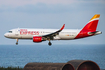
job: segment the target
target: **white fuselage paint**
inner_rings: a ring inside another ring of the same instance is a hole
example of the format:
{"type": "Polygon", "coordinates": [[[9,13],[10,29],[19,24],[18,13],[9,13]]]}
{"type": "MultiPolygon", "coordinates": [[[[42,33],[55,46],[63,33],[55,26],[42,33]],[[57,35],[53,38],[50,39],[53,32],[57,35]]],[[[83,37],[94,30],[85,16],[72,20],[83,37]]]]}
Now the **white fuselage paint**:
{"type": "MultiPolygon", "coordinates": [[[[33,39],[33,36],[43,36],[57,31],[59,29],[29,29],[23,28],[19,28],[17,29],[8,30],[13,32],[11,32],[5,33],[5,37],[15,39],[33,39]],[[25,30],[22,31],[24,32],[20,31],[22,30],[20,29],[26,29],[27,30],[26,33],[24,34],[25,30]],[[31,33],[32,33],[32,34],[31,35],[31,33]]],[[[63,30],[59,33],[60,34],[54,37],[54,40],[69,40],[73,39],[77,36],[81,29],[80,30],[76,29],[65,29],[63,30]]]]}

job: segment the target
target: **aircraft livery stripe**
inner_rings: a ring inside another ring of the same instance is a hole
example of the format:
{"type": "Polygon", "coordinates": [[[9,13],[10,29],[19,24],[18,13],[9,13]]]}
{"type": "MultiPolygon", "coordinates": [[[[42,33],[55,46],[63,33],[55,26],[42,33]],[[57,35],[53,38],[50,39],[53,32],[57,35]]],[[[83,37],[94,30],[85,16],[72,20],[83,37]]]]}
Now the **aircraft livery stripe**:
{"type": "Polygon", "coordinates": [[[101,17],[99,16],[101,15],[97,14],[93,16],[90,21],[94,20],[95,19],[101,17]]]}

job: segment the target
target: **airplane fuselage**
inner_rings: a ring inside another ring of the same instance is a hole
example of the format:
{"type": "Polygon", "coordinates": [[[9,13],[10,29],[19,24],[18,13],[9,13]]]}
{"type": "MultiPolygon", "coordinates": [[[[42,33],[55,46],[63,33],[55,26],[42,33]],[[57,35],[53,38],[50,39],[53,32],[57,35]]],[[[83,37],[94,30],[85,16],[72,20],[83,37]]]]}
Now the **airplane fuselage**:
{"type": "MultiPolygon", "coordinates": [[[[19,38],[17,39],[33,39],[33,36],[41,36],[49,34],[54,32],[58,30],[59,29],[32,29],[22,28],[19,28],[15,29],[9,30],[9,32],[5,34],[5,37],[15,39],[19,38]]],[[[77,36],[81,29],[75,29],[77,30],[73,29],[64,29],[63,31],[58,34],[60,35],[56,35],[53,39],[54,40],[69,40],[73,39],[77,36]]]]}
{"type": "MultiPolygon", "coordinates": [[[[5,37],[13,39],[33,39],[34,36],[43,36],[57,31],[59,29],[34,29],[20,28],[16,28],[18,29],[13,29],[9,31],[9,32],[5,34],[5,37]]],[[[56,35],[55,38],[54,36],[52,40],[69,40],[76,39],[76,36],[80,33],[81,29],[63,29],[65,30],[61,30],[63,31],[58,34],[60,35],[56,35]]],[[[101,34],[102,33],[98,31],[98,32],[93,35],[101,34]]],[[[88,36],[90,36],[92,35],[89,35],[87,32],[88,36]]],[[[84,33],[81,34],[84,35],[84,33]]]]}

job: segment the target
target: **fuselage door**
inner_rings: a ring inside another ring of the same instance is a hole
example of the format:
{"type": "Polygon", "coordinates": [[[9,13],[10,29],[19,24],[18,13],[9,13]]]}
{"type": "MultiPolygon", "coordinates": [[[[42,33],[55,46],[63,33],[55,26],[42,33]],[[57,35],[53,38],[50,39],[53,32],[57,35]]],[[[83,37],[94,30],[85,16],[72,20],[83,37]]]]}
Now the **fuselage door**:
{"type": "Polygon", "coordinates": [[[16,29],[15,32],[15,36],[19,36],[20,29],[16,29]]]}

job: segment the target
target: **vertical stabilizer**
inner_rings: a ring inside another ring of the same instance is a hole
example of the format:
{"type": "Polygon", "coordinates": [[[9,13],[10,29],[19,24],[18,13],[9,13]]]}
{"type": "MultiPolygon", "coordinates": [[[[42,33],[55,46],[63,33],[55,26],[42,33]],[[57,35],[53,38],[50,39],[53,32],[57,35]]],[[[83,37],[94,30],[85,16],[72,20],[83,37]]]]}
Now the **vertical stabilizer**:
{"type": "Polygon", "coordinates": [[[95,14],[86,25],[82,30],[83,30],[94,31],[92,32],[96,31],[99,19],[100,15],[101,14],[95,14]]]}
{"type": "Polygon", "coordinates": [[[98,34],[96,33],[101,34],[96,31],[99,19],[100,15],[101,14],[95,14],[90,20],[79,33],[75,38],[75,39],[80,38],[86,37],[94,35],[98,34]]]}

